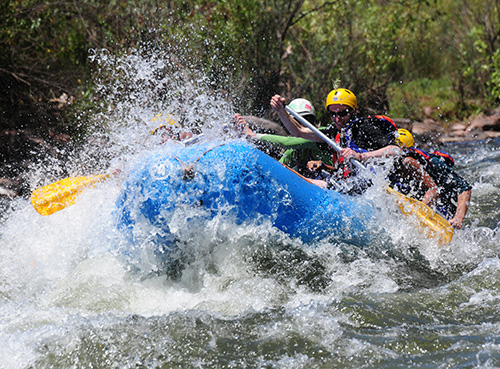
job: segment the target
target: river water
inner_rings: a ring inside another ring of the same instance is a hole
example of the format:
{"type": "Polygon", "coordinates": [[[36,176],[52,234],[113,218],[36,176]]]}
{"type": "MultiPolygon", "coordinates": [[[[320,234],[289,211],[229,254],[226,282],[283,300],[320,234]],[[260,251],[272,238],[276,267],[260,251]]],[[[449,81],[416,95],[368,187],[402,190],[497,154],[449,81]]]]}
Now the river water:
{"type": "MultiPolygon", "coordinates": [[[[65,176],[95,174],[119,167],[121,174],[82,194],[75,205],[45,218],[35,212],[28,199],[16,199],[3,206],[0,234],[0,368],[408,368],[500,368],[500,237],[499,232],[500,140],[441,146],[455,158],[457,171],[473,185],[471,205],[462,230],[457,231],[450,245],[440,246],[422,236],[392,208],[381,192],[377,196],[378,206],[384,209],[379,226],[386,230],[376,242],[352,248],[331,238],[308,244],[289,238],[265,222],[236,226],[221,216],[208,223],[202,231],[190,229],[184,218],[171,221],[181,229],[184,246],[192,251],[192,258],[176,270],[163,270],[148,259],[140,261],[145,270],[134,269],[116,252],[125,242],[116,227],[115,203],[128,172],[157,144],[148,132],[158,124],[157,113],[167,111],[201,128],[207,137],[220,138],[224,126],[234,112],[219,96],[199,87],[204,79],[180,82],[179,71],[162,76],[161,85],[173,93],[167,96],[151,87],[151,78],[158,78],[158,69],[168,69],[159,57],[133,55],[122,59],[99,55],[101,67],[127,75],[128,94],[118,82],[111,86],[102,81],[103,96],[113,105],[101,105],[94,113],[97,129],[83,152],[73,154],[70,164],[48,160],[32,170],[32,188],[60,179],[63,165],[65,176]]],[[[165,144],[165,150],[177,150],[176,144],[165,144]]]]}

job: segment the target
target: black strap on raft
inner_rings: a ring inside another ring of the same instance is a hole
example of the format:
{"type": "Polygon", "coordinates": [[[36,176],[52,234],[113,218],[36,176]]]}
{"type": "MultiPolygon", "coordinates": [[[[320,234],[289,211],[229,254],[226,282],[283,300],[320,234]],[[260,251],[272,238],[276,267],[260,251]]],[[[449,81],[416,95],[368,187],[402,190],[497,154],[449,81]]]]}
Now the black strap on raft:
{"type": "Polygon", "coordinates": [[[195,177],[194,168],[194,164],[201,158],[199,158],[194,162],[188,165],[187,165],[178,158],[176,156],[172,157],[179,162],[184,168],[183,180],[191,180],[195,177]]]}

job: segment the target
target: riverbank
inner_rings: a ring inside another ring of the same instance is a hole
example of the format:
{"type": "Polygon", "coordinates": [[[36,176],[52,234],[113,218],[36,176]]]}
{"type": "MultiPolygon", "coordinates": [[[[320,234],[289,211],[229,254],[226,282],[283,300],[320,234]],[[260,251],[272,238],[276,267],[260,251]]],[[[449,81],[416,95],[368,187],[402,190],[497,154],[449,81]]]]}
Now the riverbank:
{"type": "Polygon", "coordinates": [[[438,122],[430,118],[426,118],[421,122],[397,118],[393,120],[399,128],[405,128],[412,132],[418,144],[425,146],[429,146],[450,143],[455,143],[475,141],[482,141],[490,139],[495,139],[500,137],[500,108],[495,108],[490,115],[479,115],[470,117],[467,121],[459,122],[455,122],[448,124],[442,122],[438,122]]]}

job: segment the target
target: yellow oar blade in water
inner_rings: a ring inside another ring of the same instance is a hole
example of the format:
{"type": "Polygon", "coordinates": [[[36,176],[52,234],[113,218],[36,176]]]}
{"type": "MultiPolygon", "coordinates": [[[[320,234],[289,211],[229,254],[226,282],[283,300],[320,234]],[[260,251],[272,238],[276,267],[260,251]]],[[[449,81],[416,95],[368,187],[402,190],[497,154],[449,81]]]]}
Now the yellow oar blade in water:
{"type": "Polygon", "coordinates": [[[102,175],[75,177],[66,178],[35,190],[32,194],[30,199],[32,204],[38,213],[47,216],[74,204],[77,198],[83,190],[94,186],[98,183],[103,181],[111,176],[108,174],[100,174],[102,175]]]}
{"type": "Polygon", "coordinates": [[[388,187],[387,190],[390,194],[397,196],[397,204],[404,215],[412,217],[418,221],[418,225],[422,227],[427,237],[435,239],[441,245],[447,244],[451,241],[454,232],[453,228],[447,220],[430,208],[430,207],[419,201],[404,195],[388,187]]]}

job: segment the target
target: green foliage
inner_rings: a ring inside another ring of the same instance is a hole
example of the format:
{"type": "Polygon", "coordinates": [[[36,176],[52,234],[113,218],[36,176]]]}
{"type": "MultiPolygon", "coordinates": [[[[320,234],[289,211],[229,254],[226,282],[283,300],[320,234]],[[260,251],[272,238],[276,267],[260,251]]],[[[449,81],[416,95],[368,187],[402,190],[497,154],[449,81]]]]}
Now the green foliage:
{"type": "Polygon", "coordinates": [[[391,101],[391,109],[388,115],[396,117],[404,117],[415,120],[420,121],[424,119],[424,111],[430,110],[431,115],[428,117],[438,121],[448,121],[456,117],[457,109],[457,93],[453,90],[453,86],[449,78],[433,79],[423,78],[405,83],[396,82],[391,84],[388,89],[388,93],[391,101]]]}
{"type": "MultiPolygon", "coordinates": [[[[342,86],[352,89],[357,95],[366,113],[387,113],[391,107],[387,91],[388,86],[401,80],[418,79],[423,77],[438,78],[447,67],[442,57],[442,50],[435,36],[442,20],[434,10],[434,3],[428,4],[422,1],[404,1],[403,2],[348,0],[330,3],[299,22],[291,31],[292,37],[288,41],[293,51],[284,62],[282,70],[284,74],[283,87],[291,85],[287,94],[291,96],[308,96],[316,102],[322,102],[327,93],[333,88],[342,86]]],[[[305,2],[304,8],[305,12],[314,10],[317,2],[305,2]]]]}
{"type": "Polygon", "coordinates": [[[192,21],[199,26],[193,29],[197,36],[201,47],[194,46],[203,67],[210,77],[214,88],[226,89],[231,91],[231,96],[242,98],[234,103],[241,108],[255,111],[260,109],[269,102],[267,91],[275,88],[280,67],[280,41],[277,37],[276,31],[280,26],[276,23],[279,19],[279,9],[264,5],[262,0],[249,0],[244,2],[238,2],[222,1],[197,4],[192,21]]]}
{"type": "Polygon", "coordinates": [[[268,99],[277,92],[289,99],[301,96],[311,99],[320,113],[325,96],[334,87],[348,87],[356,93],[364,112],[388,113],[421,120],[423,107],[432,106],[436,119],[447,120],[463,116],[476,109],[485,109],[500,100],[500,23],[500,0],[339,0],[335,1],[299,0],[162,0],[155,2],[140,0],[84,0],[77,2],[38,0],[8,0],[0,3],[3,16],[0,20],[0,84],[6,87],[0,91],[0,123],[3,127],[61,131],[76,135],[84,133],[86,128],[74,123],[73,113],[80,115],[98,98],[90,79],[96,73],[89,58],[89,50],[107,49],[112,55],[120,55],[146,43],[162,50],[175,49],[178,65],[192,65],[206,73],[211,88],[229,99],[243,113],[271,115],[268,99]],[[75,96],[77,102],[68,109],[56,109],[48,102],[64,93],[75,96]]]}
{"type": "Polygon", "coordinates": [[[491,90],[492,99],[498,104],[500,101],[500,49],[497,49],[492,56],[491,74],[491,78],[488,83],[488,86],[491,90]]]}
{"type": "Polygon", "coordinates": [[[444,3],[448,8],[449,17],[446,21],[446,31],[442,40],[452,46],[448,55],[450,59],[448,73],[459,96],[458,106],[461,111],[466,112],[478,107],[486,111],[495,99],[491,89],[495,83],[492,79],[495,68],[494,56],[499,48],[500,20],[500,0],[479,0],[465,1],[444,3]]]}

